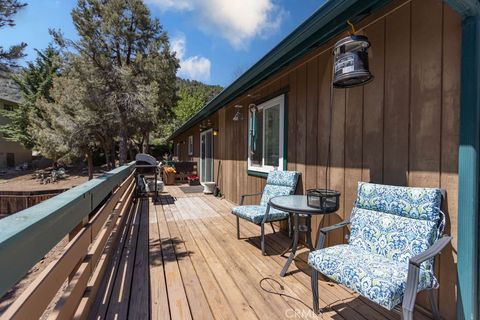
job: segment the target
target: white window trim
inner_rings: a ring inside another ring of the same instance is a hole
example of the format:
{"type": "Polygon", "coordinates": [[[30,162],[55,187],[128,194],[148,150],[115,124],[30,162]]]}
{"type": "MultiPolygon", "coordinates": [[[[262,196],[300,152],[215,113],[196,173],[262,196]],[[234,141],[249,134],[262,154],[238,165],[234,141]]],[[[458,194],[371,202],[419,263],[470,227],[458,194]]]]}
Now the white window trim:
{"type": "Polygon", "coordinates": [[[188,155],[191,156],[194,154],[193,136],[191,134],[188,138],[188,155]]]}
{"type": "MultiPolygon", "coordinates": [[[[262,167],[252,166],[250,155],[250,145],[251,141],[250,137],[251,127],[251,114],[249,111],[248,122],[248,160],[248,170],[256,172],[267,173],[274,170],[283,171],[284,155],[284,129],[285,121],[284,117],[285,113],[285,95],[283,94],[265,102],[258,106],[256,112],[261,112],[276,105],[280,105],[279,130],[279,167],[267,166],[264,164],[265,160],[264,156],[265,152],[265,130],[262,130],[263,147],[262,154],[262,167]]],[[[262,117],[263,124],[262,128],[265,129],[265,117],[266,116],[262,117]]]]}

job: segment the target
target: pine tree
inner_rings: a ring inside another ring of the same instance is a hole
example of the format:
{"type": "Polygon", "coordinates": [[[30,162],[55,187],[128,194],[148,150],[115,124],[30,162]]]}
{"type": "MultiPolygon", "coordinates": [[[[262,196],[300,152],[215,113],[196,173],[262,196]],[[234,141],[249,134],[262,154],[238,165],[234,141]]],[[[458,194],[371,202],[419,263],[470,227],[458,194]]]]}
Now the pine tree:
{"type": "Polygon", "coordinates": [[[51,117],[46,110],[43,110],[38,102],[41,98],[52,103],[53,99],[50,95],[50,91],[52,87],[53,77],[59,74],[60,70],[60,59],[59,52],[51,46],[42,51],[36,50],[37,54],[37,58],[33,61],[29,62],[26,67],[12,77],[14,81],[20,89],[22,97],[22,101],[19,106],[10,111],[0,110],[0,114],[10,120],[4,125],[0,126],[0,130],[9,140],[18,142],[30,149],[39,147],[40,143],[37,136],[46,128],[51,127],[51,117]]]}
{"type": "Polygon", "coordinates": [[[73,22],[80,37],[78,41],[64,39],[59,32],[53,31],[53,35],[59,45],[76,51],[93,69],[99,82],[97,87],[102,91],[109,110],[114,114],[118,125],[118,134],[120,138],[120,164],[126,163],[128,143],[134,134],[142,135],[148,147],[149,135],[161,121],[167,119],[176,100],[175,74],[179,66],[178,61],[170,50],[168,38],[158,19],[152,19],[148,9],[141,0],[112,0],[108,1],[94,0],[79,0],[77,6],[72,13],[73,22]]]}
{"type": "MultiPolygon", "coordinates": [[[[15,26],[15,23],[13,17],[21,9],[26,6],[26,3],[22,3],[17,0],[0,0],[0,29],[6,27],[11,27],[15,26]]],[[[0,45],[0,68],[17,67],[16,60],[17,60],[25,56],[23,52],[24,49],[27,45],[23,42],[17,45],[14,45],[7,49],[5,49],[0,45]]]]}

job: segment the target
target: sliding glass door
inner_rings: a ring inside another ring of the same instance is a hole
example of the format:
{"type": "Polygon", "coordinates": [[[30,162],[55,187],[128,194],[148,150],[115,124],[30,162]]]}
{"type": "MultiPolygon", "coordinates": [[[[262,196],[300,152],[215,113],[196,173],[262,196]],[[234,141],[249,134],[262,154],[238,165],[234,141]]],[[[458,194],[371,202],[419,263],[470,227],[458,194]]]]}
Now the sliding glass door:
{"type": "Polygon", "coordinates": [[[213,170],[214,166],[213,157],[213,131],[214,130],[210,129],[205,131],[200,134],[200,181],[202,182],[213,181],[213,170]]]}

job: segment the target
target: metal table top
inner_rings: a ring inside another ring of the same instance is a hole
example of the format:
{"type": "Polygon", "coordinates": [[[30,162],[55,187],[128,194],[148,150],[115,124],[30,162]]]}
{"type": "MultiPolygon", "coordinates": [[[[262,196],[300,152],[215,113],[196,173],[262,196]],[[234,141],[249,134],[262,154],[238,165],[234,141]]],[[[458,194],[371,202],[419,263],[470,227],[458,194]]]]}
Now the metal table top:
{"type": "Polygon", "coordinates": [[[271,207],[280,210],[293,213],[312,214],[310,215],[321,214],[328,214],[333,212],[327,211],[317,208],[311,207],[307,205],[307,195],[288,195],[286,196],[281,196],[275,197],[270,199],[269,204],[271,207]]]}

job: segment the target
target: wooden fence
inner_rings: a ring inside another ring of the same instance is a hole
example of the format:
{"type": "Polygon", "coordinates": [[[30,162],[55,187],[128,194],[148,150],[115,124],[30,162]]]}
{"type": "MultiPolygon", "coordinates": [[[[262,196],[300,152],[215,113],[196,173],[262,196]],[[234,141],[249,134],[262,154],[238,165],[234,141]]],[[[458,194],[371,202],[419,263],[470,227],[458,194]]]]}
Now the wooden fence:
{"type": "Polygon", "coordinates": [[[30,191],[0,191],[0,218],[26,209],[55,196],[69,189],[56,189],[54,190],[30,191]]]}
{"type": "Polygon", "coordinates": [[[110,254],[118,240],[120,233],[115,231],[121,228],[130,209],[135,188],[134,165],[133,163],[118,168],[90,181],[30,208],[0,220],[0,297],[27,273],[42,257],[68,234],[69,241],[59,258],[51,263],[27,288],[3,314],[0,319],[38,319],[61,289],[60,298],[49,315],[49,319],[86,319],[92,300],[95,296],[109,261],[110,254]],[[61,287],[67,281],[67,287],[61,287]]]}

